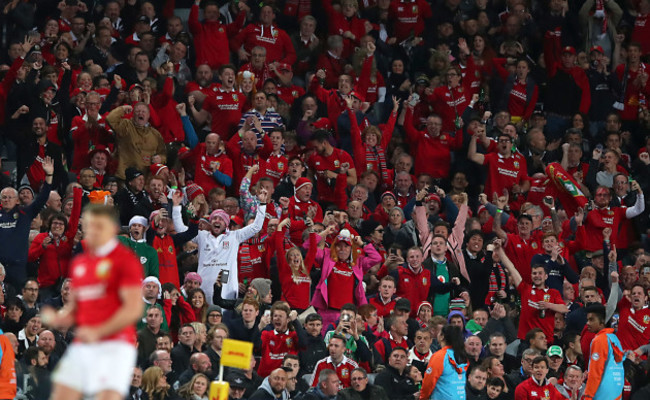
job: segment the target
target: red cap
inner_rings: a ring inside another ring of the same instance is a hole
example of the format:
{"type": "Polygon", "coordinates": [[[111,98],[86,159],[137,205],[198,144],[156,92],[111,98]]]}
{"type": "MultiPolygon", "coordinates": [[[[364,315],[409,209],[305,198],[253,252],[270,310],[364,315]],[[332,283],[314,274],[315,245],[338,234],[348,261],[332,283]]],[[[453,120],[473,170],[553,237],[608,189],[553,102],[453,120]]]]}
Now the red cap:
{"type": "Polygon", "coordinates": [[[181,160],[182,159],[188,155],[190,155],[189,154],[191,150],[189,147],[185,146],[181,146],[178,151],[178,156],[181,160]]]}
{"type": "Polygon", "coordinates": [[[137,83],[134,84],[133,84],[129,87],[129,91],[131,91],[137,88],[144,91],[144,87],[141,85],[137,83]]]}
{"type": "Polygon", "coordinates": [[[279,63],[277,66],[277,70],[281,71],[292,72],[292,66],[286,63],[279,63]]]}
{"type": "Polygon", "coordinates": [[[575,49],[571,46],[566,46],[562,49],[562,53],[569,53],[573,55],[577,54],[576,53],[575,49]]]}
{"type": "Polygon", "coordinates": [[[365,97],[358,92],[356,91],[352,91],[348,94],[358,99],[359,101],[364,102],[365,102],[365,97]]]}
{"type": "Polygon", "coordinates": [[[305,177],[300,177],[296,182],[294,186],[296,192],[306,185],[313,185],[313,184],[309,179],[305,177]]]}
{"type": "Polygon", "coordinates": [[[103,145],[97,145],[92,147],[89,150],[89,158],[92,159],[92,158],[96,153],[101,152],[105,153],[109,159],[111,156],[111,154],[109,150],[103,145]]]}
{"type": "Polygon", "coordinates": [[[330,130],[331,126],[330,121],[327,117],[321,117],[311,125],[316,129],[319,129],[330,130]]]}
{"type": "Polygon", "coordinates": [[[429,194],[427,198],[427,201],[435,201],[439,203],[437,204],[441,204],[441,200],[439,196],[436,194],[429,194]]]}
{"type": "Polygon", "coordinates": [[[600,46],[592,46],[590,49],[590,53],[595,51],[600,53],[603,54],[604,54],[604,51],[602,47],[600,46]]]}

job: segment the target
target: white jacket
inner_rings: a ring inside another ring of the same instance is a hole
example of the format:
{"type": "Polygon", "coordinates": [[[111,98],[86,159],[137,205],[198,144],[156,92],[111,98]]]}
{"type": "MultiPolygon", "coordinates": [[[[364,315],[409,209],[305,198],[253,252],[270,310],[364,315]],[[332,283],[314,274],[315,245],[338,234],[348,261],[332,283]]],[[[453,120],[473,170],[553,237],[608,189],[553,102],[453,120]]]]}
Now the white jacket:
{"type": "Polygon", "coordinates": [[[236,299],[239,291],[238,270],[237,258],[240,244],[253,236],[262,229],[265,217],[266,205],[258,207],[254,222],[250,225],[235,231],[227,230],[216,238],[210,231],[201,231],[193,240],[198,246],[198,273],[202,278],[201,288],[205,292],[208,303],[212,305],[213,287],[220,270],[229,270],[229,281],[222,288],[222,299],[236,299]]]}

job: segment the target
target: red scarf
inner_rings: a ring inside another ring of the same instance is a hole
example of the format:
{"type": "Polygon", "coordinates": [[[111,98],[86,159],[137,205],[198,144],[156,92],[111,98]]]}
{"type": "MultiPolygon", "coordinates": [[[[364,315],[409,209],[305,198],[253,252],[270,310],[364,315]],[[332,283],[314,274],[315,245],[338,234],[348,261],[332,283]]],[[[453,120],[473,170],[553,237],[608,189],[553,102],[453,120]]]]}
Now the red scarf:
{"type": "Polygon", "coordinates": [[[379,167],[382,181],[385,185],[389,181],[387,165],[385,155],[384,149],[379,145],[373,147],[366,144],[366,162],[376,162],[379,167]]]}

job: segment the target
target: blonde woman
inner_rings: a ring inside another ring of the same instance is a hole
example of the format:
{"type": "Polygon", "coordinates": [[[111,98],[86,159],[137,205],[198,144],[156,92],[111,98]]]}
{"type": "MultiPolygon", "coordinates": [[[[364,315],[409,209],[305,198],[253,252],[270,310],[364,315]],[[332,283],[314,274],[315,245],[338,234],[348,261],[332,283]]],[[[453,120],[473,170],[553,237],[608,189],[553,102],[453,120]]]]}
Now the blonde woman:
{"type": "Polygon", "coordinates": [[[196,373],[189,382],[181,387],[178,392],[179,397],[184,400],[207,400],[210,398],[208,396],[209,380],[206,375],[200,373],[196,373]]]}
{"type": "Polygon", "coordinates": [[[166,400],[175,398],[175,393],[168,383],[165,375],[160,367],[152,366],[145,370],[143,374],[141,387],[143,392],[147,394],[149,400],[166,400]]]}

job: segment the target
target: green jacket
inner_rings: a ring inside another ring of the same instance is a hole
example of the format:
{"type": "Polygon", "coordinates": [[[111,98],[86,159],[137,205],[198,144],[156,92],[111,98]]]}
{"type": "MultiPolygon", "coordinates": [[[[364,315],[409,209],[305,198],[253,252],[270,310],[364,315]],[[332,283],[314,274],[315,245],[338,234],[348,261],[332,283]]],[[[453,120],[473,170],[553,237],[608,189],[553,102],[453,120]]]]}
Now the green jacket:
{"type": "Polygon", "coordinates": [[[152,276],[159,278],[159,265],[158,256],[155,249],[145,242],[137,242],[128,237],[118,236],[119,239],[123,245],[132,249],[138,257],[143,267],[145,277],[152,276]]]}

